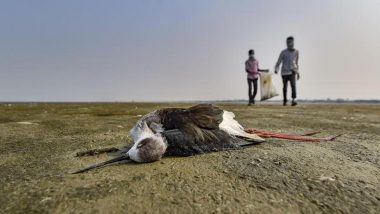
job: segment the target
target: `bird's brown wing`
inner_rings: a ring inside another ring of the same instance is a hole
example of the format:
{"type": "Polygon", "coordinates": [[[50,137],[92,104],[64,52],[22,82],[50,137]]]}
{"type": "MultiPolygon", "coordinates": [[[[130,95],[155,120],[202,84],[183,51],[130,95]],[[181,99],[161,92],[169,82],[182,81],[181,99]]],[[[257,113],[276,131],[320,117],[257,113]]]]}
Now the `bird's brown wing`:
{"type": "Polygon", "coordinates": [[[187,109],[181,108],[171,108],[161,109],[159,113],[162,120],[163,125],[166,130],[175,129],[180,129],[189,124],[192,124],[198,127],[208,129],[217,129],[219,125],[223,119],[223,110],[210,104],[201,104],[194,106],[187,109]]]}
{"type": "Polygon", "coordinates": [[[241,139],[232,136],[222,130],[219,129],[219,125],[223,119],[223,110],[209,104],[201,104],[185,109],[164,109],[160,112],[163,125],[165,132],[163,133],[167,140],[169,145],[165,154],[167,155],[186,156],[195,154],[239,148],[242,144],[246,144],[247,142],[241,139]]]}
{"type": "Polygon", "coordinates": [[[210,104],[201,104],[185,109],[174,108],[164,109],[160,112],[163,126],[165,130],[179,129],[185,134],[191,136],[197,140],[202,142],[206,138],[214,138],[214,134],[212,132],[208,132],[205,130],[219,130],[219,125],[223,119],[223,110],[214,106],[210,104]]]}
{"type": "Polygon", "coordinates": [[[209,129],[219,129],[219,124],[222,122],[223,118],[223,110],[210,104],[201,104],[191,107],[185,111],[185,114],[192,122],[193,123],[200,128],[209,129]]]}
{"type": "Polygon", "coordinates": [[[211,152],[221,151],[231,149],[235,149],[240,147],[232,141],[235,140],[229,136],[225,136],[224,137],[225,133],[217,131],[204,130],[204,134],[206,133],[210,135],[215,135],[212,137],[206,137],[202,139],[196,138],[189,134],[178,129],[172,129],[174,130],[166,131],[163,133],[168,143],[168,147],[165,153],[166,156],[189,156],[197,154],[201,154],[211,152]],[[217,135],[217,137],[214,136],[217,135]]]}
{"type": "Polygon", "coordinates": [[[199,154],[221,151],[237,149],[247,146],[258,144],[257,142],[249,142],[239,138],[231,136],[224,132],[220,130],[205,130],[203,131],[209,135],[213,135],[213,137],[207,137],[202,140],[197,139],[177,129],[162,132],[168,143],[167,149],[164,156],[189,156],[199,154]]]}

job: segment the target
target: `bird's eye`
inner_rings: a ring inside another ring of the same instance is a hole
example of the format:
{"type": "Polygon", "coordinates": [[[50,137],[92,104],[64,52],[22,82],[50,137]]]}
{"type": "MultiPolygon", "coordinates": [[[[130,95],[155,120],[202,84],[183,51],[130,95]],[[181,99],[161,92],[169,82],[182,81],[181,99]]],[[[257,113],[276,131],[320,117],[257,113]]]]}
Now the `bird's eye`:
{"type": "Polygon", "coordinates": [[[140,148],[147,144],[147,141],[144,140],[140,142],[137,146],[137,148],[140,148]]]}

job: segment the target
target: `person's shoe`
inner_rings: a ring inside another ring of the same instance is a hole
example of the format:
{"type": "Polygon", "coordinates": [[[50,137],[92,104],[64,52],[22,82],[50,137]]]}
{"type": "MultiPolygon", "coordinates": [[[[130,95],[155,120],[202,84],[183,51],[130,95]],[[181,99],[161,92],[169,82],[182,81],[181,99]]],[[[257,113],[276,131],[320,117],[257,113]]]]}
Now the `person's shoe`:
{"type": "Polygon", "coordinates": [[[298,103],[297,102],[293,100],[291,106],[296,106],[298,103]]]}
{"type": "Polygon", "coordinates": [[[249,101],[248,106],[251,106],[251,102],[250,103],[249,101]]]}
{"type": "Polygon", "coordinates": [[[253,105],[255,105],[255,101],[254,100],[250,103],[253,105]]]}
{"type": "Polygon", "coordinates": [[[287,106],[287,102],[285,100],[283,103],[283,106],[287,106]]]}

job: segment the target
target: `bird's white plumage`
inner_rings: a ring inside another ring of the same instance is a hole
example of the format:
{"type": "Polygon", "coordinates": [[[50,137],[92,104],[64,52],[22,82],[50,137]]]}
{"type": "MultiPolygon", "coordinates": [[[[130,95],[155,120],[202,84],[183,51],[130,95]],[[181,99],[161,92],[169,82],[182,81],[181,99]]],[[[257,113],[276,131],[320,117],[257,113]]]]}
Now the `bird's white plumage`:
{"type": "Polygon", "coordinates": [[[221,123],[219,124],[219,128],[224,131],[231,135],[238,135],[243,131],[243,127],[234,119],[235,116],[233,112],[225,111],[223,111],[223,119],[221,123]]]}
{"type": "MultiPolygon", "coordinates": [[[[137,142],[140,139],[147,134],[151,135],[152,133],[153,135],[152,129],[156,132],[157,132],[156,129],[158,129],[161,122],[157,112],[157,110],[156,110],[145,115],[136,122],[135,126],[131,129],[129,133],[133,140],[133,142],[137,142]],[[150,126],[154,126],[155,127],[150,127],[150,126]]],[[[161,128],[162,130],[162,125],[161,128]]]]}
{"type": "Polygon", "coordinates": [[[166,151],[167,145],[162,136],[161,133],[163,130],[162,125],[152,122],[149,127],[146,122],[144,121],[143,121],[130,130],[130,134],[133,138],[134,144],[132,147],[128,152],[129,157],[134,161],[139,162],[146,162],[141,158],[139,148],[137,148],[138,144],[143,140],[148,138],[155,139],[157,144],[157,148],[159,148],[166,151]]]}
{"type": "Polygon", "coordinates": [[[138,152],[137,145],[139,144],[135,143],[132,148],[128,151],[128,154],[131,160],[138,162],[142,162],[142,160],[139,155],[139,150],[138,152]]]}
{"type": "Polygon", "coordinates": [[[147,138],[154,137],[154,133],[152,131],[145,122],[142,123],[137,125],[130,130],[130,135],[132,136],[134,143],[134,144],[130,150],[128,152],[129,157],[133,160],[137,162],[142,162],[142,160],[139,155],[139,152],[137,146],[142,140],[147,138]]]}
{"type": "Polygon", "coordinates": [[[262,138],[254,134],[250,134],[244,131],[244,130],[243,126],[238,123],[239,122],[234,119],[235,118],[235,114],[233,112],[225,111],[224,109],[223,114],[223,119],[221,123],[219,124],[219,128],[224,131],[231,135],[236,136],[238,136],[253,139],[259,141],[265,141],[262,138]]]}

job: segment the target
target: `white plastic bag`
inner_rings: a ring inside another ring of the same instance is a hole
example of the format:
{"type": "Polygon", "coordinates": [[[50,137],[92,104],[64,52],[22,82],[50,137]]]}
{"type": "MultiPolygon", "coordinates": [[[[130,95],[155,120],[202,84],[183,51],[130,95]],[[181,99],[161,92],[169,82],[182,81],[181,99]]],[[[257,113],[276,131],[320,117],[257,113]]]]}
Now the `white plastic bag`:
{"type": "Polygon", "coordinates": [[[260,75],[260,83],[261,101],[263,101],[279,95],[274,85],[272,80],[272,76],[273,74],[269,72],[261,72],[260,75]]]}

